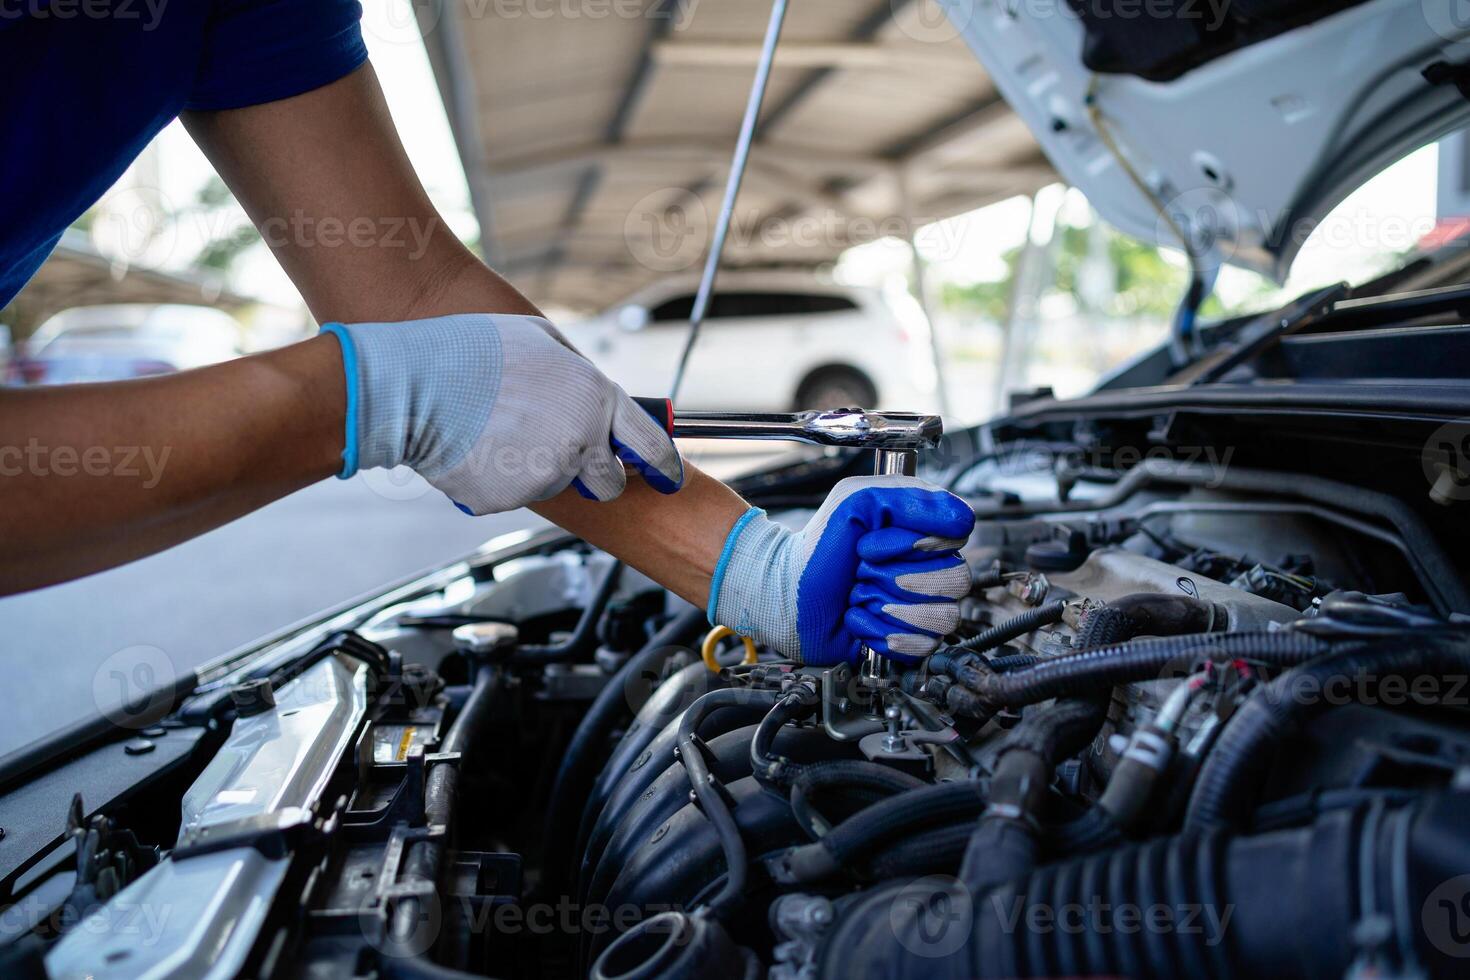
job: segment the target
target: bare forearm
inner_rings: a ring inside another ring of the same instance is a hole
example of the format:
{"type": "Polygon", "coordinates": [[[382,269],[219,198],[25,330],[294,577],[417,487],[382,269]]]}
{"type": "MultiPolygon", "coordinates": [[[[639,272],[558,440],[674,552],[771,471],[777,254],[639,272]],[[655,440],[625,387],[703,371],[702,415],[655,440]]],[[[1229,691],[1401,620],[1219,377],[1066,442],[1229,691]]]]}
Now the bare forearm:
{"type": "Polygon", "coordinates": [[[333,473],[340,465],[345,395],[340,356],[333,338],[323,337],[275,351],[162,378],[115,383],[3,391],[0,402],[0,593],[21,591],[92,573],[168,547],[222,524],[333,473]]]}
{"type": "Polygon", "coordinates": [[[749,506],[731,489],[686,462],[686,483],[679,492],[664,497],[638,479],[631,479],[622,496],[608,503],[588,502],[570,490],[532,507],[537,513],[620,558],[702,609],[707,604],[711,578],[728,531],[749,506]]]}

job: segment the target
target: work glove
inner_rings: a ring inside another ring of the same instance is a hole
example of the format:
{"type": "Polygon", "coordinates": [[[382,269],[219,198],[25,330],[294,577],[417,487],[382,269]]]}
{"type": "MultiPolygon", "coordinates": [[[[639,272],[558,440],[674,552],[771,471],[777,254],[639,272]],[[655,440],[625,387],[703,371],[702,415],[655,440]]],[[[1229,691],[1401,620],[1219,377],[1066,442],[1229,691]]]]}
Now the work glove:
{"type": "Polygon", "coordinates": [[[854,477],[839,482],[803,531],[793,531],[769,519],[761,509],[751,508],[730,530],[713,577],[708,611],[711,624],[723,625],[811,666],[860,661],[862,645],[897,662],[912,663],[934,651],[940,637],[956,629],[959,617],[957,600],[970,591],[970,572],[957,550],[967,540],[975,521],[972,509],[956,496],[907,476],[854,477]]]}
{"type": "Polygon", "coordinates": [[[605,501],[618,497],[626,484],[625,464],[634,468],[657,491],[673,494],[683,483],[683,464],[669,433],[591,363],[559,338],[551,324],[543,318],[519,315],[462,314],[397,323],[326,324],[322,330],[339,338],[347,384],[347,421],[341,478],[351,477],[359,468],[409,466],[466,512],[477,515],[507,511],[554,496],[570,485],[587,498],[605,501]]]}

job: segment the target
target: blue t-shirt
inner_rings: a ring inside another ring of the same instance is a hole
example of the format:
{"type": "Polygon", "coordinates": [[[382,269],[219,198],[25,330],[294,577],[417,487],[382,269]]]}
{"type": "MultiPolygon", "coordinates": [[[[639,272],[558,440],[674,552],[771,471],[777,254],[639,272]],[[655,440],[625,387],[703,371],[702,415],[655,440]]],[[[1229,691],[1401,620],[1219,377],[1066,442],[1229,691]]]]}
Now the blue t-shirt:
{"type": "Polygon", "coordinates": [[[322,86],[349,74],[367,59],[359,25],[361,7],[358,0],[28,0],[0,5],[0,101],[0,308],[10,301],[50,253],[65,229],[106,192],[148,142],[181,111],[230,109],[284,99],[322,86]]]}

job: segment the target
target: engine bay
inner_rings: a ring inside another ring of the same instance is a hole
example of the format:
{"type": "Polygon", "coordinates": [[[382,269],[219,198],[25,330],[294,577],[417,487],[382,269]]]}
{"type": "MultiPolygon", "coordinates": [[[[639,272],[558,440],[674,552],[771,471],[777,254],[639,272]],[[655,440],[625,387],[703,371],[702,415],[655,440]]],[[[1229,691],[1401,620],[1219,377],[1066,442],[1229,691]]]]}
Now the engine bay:
{"type": "MultiPolygon", "coordinates": [[[[7,878],[9,908],[31,909],[24,940],[5,947],[5,976],[519,977],[1180,976],[1452,975],[1467,948],[1456,930],[1470,866],[1464,795],[1470,787],[1465,584],[1446,546],[1459,533],[1386,488],[1178,451],[1101,458],[1072,444],[1016,439],[931,472],[973,504],[979,523],[963,551],[974,581],[957,631],[917,667],[805,667],[743,642],[638,572],[559,531],[522,536],[209,677],[151,731],[158,745],[194,740],[169,775],[93,816],[75,799],[58,845],[7,878]]],[[[838,456],[796,467],[794,481],[756,488],[776,516],[797,525],[849,462],[838,456]]]]}

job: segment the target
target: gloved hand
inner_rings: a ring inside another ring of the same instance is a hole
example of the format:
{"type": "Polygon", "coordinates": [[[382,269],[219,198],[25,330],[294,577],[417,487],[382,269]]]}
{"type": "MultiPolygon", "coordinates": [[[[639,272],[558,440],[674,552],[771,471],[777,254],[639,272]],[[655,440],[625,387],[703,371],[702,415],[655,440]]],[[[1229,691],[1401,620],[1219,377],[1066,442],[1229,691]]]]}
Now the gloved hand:
{"type": "Polygon", "coordinates": [[[398,323],[326,324],[322,329],[340,340],[347,382],[347,417],[342,479],[362,468],[408,465],[472,515],[502,512],[554,496],[570,484],[586,497],[604,501],[617,497],[625,487],[625,463],[635,468],[654,489],[671,494],[683,484],[683,463],[668,433],[590,362],[561,341],[548,321],[532,316],[463,314],[398,323]]]}
{"type": "Polygon", "coordinates": [[[974,512],[960,498],[910,477],[854,477],[839,482],[807,526],[797,533],[772,521],[754,507],[732,526],[713,577],[709,605],[710,623],[724,625],[812,666],[859,661],[861,644],[890,659],[910,663],[934,651],[938,638],[958,626],[958,599],[969,592],[970,570],[957,552],[974,527],[974,512]]]}

